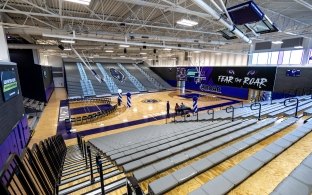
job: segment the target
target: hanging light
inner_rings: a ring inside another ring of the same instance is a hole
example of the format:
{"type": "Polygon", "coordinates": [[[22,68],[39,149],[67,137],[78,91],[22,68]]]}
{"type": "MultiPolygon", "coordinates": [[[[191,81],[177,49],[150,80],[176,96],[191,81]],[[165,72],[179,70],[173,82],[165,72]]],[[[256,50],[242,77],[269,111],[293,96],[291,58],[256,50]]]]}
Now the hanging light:
{"type": "Polygon", "coordinates": [[[198,23],[198,22],[186,19],[180,19],[182,20],[178,20],[177,23],[178,24],[191,27],[197,25],[198,23]]]}
{"type": "Polygon", "coordinates": [[[85,5],[89,5],[91,1],[92,0],[64,0],[69,2],[76,3],[85,5]]]}

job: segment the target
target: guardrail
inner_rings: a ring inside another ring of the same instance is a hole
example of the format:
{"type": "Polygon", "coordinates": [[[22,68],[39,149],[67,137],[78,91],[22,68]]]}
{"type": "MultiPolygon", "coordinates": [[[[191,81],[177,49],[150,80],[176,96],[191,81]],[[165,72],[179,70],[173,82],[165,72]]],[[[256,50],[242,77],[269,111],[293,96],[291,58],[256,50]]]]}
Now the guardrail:
{"type": "Polygon", "coordinates": [[[250,105],[250,109],[253,110],[259,110],[258,117],[259,122],[261,119],[261,106],[263,106],[259,103],[254,103],[250,105]]]}
{"type": "Polygon", "coordinates": [[[289,98],[284,101],[284,106],[287,107],[293,106],[296,105],[295,110],[295,117],[297,118],[298,117],[298,113],[299,99],[297,98],[292,98],[294,97],[290,98],[289,98]],[[286,104],[289,103],[293,103],[290,101],[294,100],[297,102],[294,104],[286,104]]]}

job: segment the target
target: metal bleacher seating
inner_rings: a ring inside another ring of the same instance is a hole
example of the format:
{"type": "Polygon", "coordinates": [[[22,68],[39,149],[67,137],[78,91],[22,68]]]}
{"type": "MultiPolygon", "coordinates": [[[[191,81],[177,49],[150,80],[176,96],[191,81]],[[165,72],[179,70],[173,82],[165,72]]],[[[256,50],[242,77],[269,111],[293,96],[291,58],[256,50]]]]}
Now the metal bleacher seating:
{"type": "Polygon", "coordinates": [[[140,92],[147,91],[146,89],[139,80],[130,73],[122,64],[118,63],[117,64],[122,71],[123,69],[123,71],[127,76],[129,80],[133,83],[140,92]]]}
{"type": "Polygon", "coordinates": [[[147,75],[155,80],[162,86],[162,89],[175,89],[165,81],[159,76],[150,69],[149,67],[145,66],[141,65],[143,66],[138,66],[137,64],[137,67],[144,71],[145,73],[146,71],[146,75],[147,75]]]}
{"type": "MultiPolygon", "coordinates": [[[[246,179],[251,175],[284,151],[285,150],[295,143],[301,138],[312,131],[312,123],[309,122],[297,128],[293,131],[287,134],[249,157],[233,167],[227,170],[220,175],[211,180],[196,190],[190,193],[191,195],[204,194],[210,195],[215,194],[225,194],[246,179]]],[[[278,188],[276,194],[309,194],[309,187],[295,183],[297,182],[290,179],[284,183],[289,184],[284,187],[287,189],[283,189],[280,186],[280,192],[278,188]],[[293,189],[297,184],[298,189],[293,189]]],[[[266,132],[270,133],[269,129],[266,130],[266,132]]]]}
{"type": "Polygon", "coordinates": [[[80,75],[80,81],[84,97],[85,96],[94,96],[96,95],[92,84],[90,80],[88,78],[84,68],[82,64],[81,63],[77,63],[77,65],[80,75]]]}
{"type": "MultiPolygon", "coordinates": [[[[85,73],[94,90],[95,95],[100,96],[110,96],[111,94],[111,93],[106,84],[102,82],[97,80],[95,76],[93,75],[91,71],[84,66],[83,65],[84,71],[85,73]]],[[[94,68],[94,66],[90,66],[93,68],[94,68]]]]}
{"type": "MultiPolygon", "coordinates": [[[[275,117],[280,115],[285,116],[293,116],[295,113],[295,109],[294,111],[295,106],[293,103],[292,106],[286,107],[285,108],[284,101],[288,99],[289,98],[282,98],[284,99],[280,99],[272,101],[272,103],[267,101],[265,102],[258,102],[262,105],[261,114],[262,117],[275,117]]],[[[238,119],[257,118],[258,116],[258,110],[251,110],[250,107],[251,104],[247,104],[242,107],[240,106],[236,106],[235,109],[234,114],[234,118],[238,119]]],[[[309,96],[298,96],[299,102],[298,112],[305,110],[305,114],[309,111],[312,106],[312,98],[311,100],[309,96]]],[[[232,117],[232,113],[228,113],[225,109],[221,110],[216,110],[214,114],[214,119],[217,120],[222,120],[229,119],[232,117]]],[[[207,114],[208,113],[199,113],[199,118],[205,120],[211,119],[212,116],[207,114]]],[[[193,116],[188,117],[185,119],[186,121],[190,121],[195,120],[197,116],[193,116]]],[[[176,119],[176,122],[183,121],[185,120],[184,119],[176,119]]]]}
{"type": "MultiPolygon", "coordinates": [[[[225,194],[295,143],[301,138],[312,131],[312,122],[308,120],[302,126],[301,116],[293,117],[297,98],[298,98],[298,112],[308,112],[311,106],[311,96],[301,96],[293,99],[281,99],[262,103],[262,110],[265,114],[260,120],[256,120],[258,110],[250,110],[250,104],[235,106],[235,120],[230,120],[232,115],[222,110],[215,112],[215,120],[210,120],[210,116],[203,121],[190,121],[186,123],[171,123],[164,125],[143,127],[130,131],[89,140],[89,143],[98,149],[131,178],[134,183],[142,182],[147,188],[148,194],[164,194],[217,165],[269,138],[275,136],[284,131],[290,132],[265,146],[257,152],[228,169],[224,172],[192,192],[190,194],[207,194],[212,195],[225,194]]],[[[286,180],[281,183],[272,194],[311,194],[310,174],[304,174],[301,167],[302,171],[295,176],[290,175],[290,181],[286,180]],[[284,193],[289,187],[291,193],[284,193]]],[[[303,167],[309,173],[309,168],[303,167]]]]}
{"type": "Polygon", "coordinates": [[[113,80],[108,74],[100,63],[96,63],[95,70],[95,71],[99,70],[102,75],[106,85],[107,85],[108,88],[111,94],[117,94],[118,92],[118,88],[114,81],[113,80]]]}
{"type": "Polygon", "coordinates": [[[312,152],[310,155],[303,160],[299,166],[295,168],[296,169],[278,185],[271,194],[272,195],[294,195],[292,194],[308,195],[312,194],[312,152]]]}
{"type": "Polygon", "coordinates": [[[91,71],[87,68],[81,63],[65,63],[66,80],[67,84],[68,93],[68,97],[73,98],[78,98],[88,96],[96,96],[101,97],[115,95],[118,93],[118,89],[122,89],[123,93],[129,92],[134,93],[146,92],[147,91],[152,92],[167,89],[174,89],[157,75],[150,70],[144,70],[136,65],[115,63],[117,64],[97,63],[90,63],[91,71]],[[125,76],[125,80],[121,80],[116,78],[112,76],[110,69],[113,69],[120,72],[125,76]],[[98,79],[96,78],[94,74],[98,75],[98,79]],[[147,72],[151,71],[150,76],[147,72]]]}
{"type": "Polygon", "coordinates": [[[68,92],[68,96],[71,97],[82,97],[83,95],[83,93],[80,81],[80,74],[75,63],[66,63],[64,67],[65,67],[66,77],[67,86],[68,92]]]}
{"type": "Polygon", "coordinates": [[[136,76],[136,77],[144,86],[148,91],[157,91],[162,89],[162,88],[159,83],[154,80],[153,81],[151,77],[147,77],[141,70],[137,68],[135,64],[122,64],[131,74],[136,76]]]}
{"type": "MultiPolygon", "coordinates": [[[[154,73],[148,69],[145,70],[141,67],[136,64],[133,64],[133,66],[143,74],[146,78],[147,79],[158,89],[156,90],[162,90],[167,88],[163,85],[162,79],[157,75],[158,78],[156,78],[156,75],[150,76],[154,73]]],[[[167,86],[169,85],[167,83],[166,86],[171,88],[171,86],[167,86]]]]}
{"type": "Polygon", "coordinates": [[[135,85],[131,82],[129,82],[129,79],[125,73],[115,64],[102,64],[102,65],[106,72],[110,73],[110,69],[114,69],[124,74],[125,78],[126,77],[124,81],[120,81],[117,79],[113,77],[112,78],[115,83],[119,89],[120,89],[124,92],[123,93],[131,92],[135,93],[139,93],[139,91],[135,85]]]}

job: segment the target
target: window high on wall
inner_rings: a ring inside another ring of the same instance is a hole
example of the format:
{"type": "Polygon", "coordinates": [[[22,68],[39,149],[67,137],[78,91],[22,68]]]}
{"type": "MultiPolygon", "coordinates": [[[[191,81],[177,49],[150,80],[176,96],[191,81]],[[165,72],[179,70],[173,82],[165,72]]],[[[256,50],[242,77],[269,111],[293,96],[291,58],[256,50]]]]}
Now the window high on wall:
{"type": "MultiPolygon", "coordinates": [[[[288,51],[283,51],[269,52],[253,53],[252,58],[252,62],[250,62],[254,65],[300,65],[302,61],[303,54],[303,50],[292,50],[288,51]]],[[[312,56],[311,58],[310,63],[311,65],[312,63],[312,56]]],[[[311,49],[310,54],[311,57],[312,55],[312,51],[311,49]]]]}
{"type": "Polygon", "coordinates": [[[312,49],[310,49],[309,56],[309,64],[312,64],[312,49]]]}

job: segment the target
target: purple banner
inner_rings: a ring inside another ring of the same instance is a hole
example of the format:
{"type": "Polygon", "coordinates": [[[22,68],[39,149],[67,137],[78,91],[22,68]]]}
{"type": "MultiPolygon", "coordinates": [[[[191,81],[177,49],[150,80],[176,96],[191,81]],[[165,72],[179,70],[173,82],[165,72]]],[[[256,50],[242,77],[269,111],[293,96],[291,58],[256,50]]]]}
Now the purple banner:
{"type": "MultiPolygon", "coordinates": [[[[212,74],[213,72],[213,67],[201,67],[200,69],[200,73],[199,73],[197,68],[193,67],[185,67],[184,70],[180,70],[179,73],[185,72],[186,73],[185,78],[186,78],[185,87],[187,89],[198,91],[200,91],[226,96],[243,99],[248,99],[248,89],[234,87],[218,85],[214,83],[212,74]]],[[[183,77],[183,75],[179,75],[179,77],[183,77]]],[[[184,68],[179,68],[182,69],[184,68]]]]}

